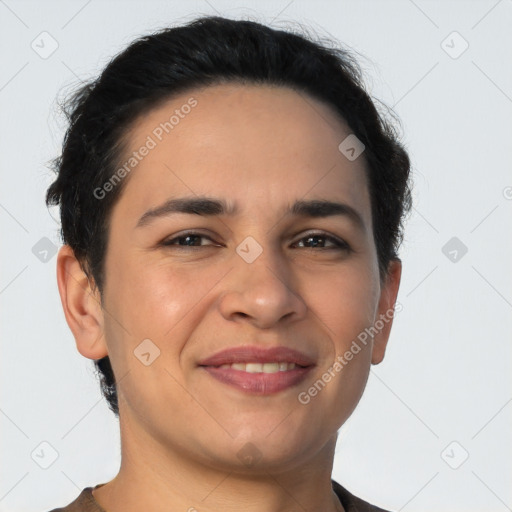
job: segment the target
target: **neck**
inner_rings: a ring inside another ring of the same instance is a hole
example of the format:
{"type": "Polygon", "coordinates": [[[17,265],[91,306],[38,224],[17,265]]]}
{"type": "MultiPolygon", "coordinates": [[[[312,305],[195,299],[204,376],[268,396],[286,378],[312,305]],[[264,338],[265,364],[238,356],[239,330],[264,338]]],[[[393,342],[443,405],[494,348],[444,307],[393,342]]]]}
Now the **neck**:
{"type": "Polygon", "coordinates": [[[257,471],[241,473],[236,469],[222,469],[188,457],[176,447],[163,446],[146,434],[138,431],[136,436],[132,424],[121,420],[122,457],[120,471],[113,480],[95,490],[93,494],[100,506],[108,512],[137,512],[144,509],[156,512],[167,512],[171,509],[193,512],[209,512],[218,511],[229,512],[243,510],[247,512],[270,512],[307,511],[344,512],[343,507],[332,489],[331,476],[336,440],[336,436],[329,440],[313,457],[299,465],[280,470],[261,468],[257,471]]]}

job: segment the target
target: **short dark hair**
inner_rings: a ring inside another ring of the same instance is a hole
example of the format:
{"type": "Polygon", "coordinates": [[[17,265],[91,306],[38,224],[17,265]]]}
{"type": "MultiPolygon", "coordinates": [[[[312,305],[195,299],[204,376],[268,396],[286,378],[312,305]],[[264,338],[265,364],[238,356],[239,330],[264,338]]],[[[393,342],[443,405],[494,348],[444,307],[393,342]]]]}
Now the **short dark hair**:
{"type": "MultiPolygon", "coordinates": [[[[400,141],[396,127],[383,112],[378,110],[364,86],[360,67],[350,51],[333,41],[313,41],[312,37],[289,31],[277,30],[254,21],[228,19],[218,16],[202,16],[185,25],[165,29],[137,39],[111,61],[97,78],[80,87],[62,106],[68,122],[61,155],[50,164],[58,176],[47,190],[46,205],[60,205],[61,231],[63,242],[71,247],[83,270],[102,295],[104,280],[104,263],[108,239],[110,213],[123,188],[122,182],[99,201],[93,193],[113,176],[125,148],[128,130],[143,113],[178,94],[194,88],[227,83],[276,85],[290,88],[321,101],[343,118],[357,138],[364,144],[375,241],[381,279],[387,276],[389,263],[398,258],[397,252],[403,238],[403,222],[411,207],[410,164],[408,155],[400,141]]],[[[102,392],[115,416],[120,415],[114,374],[108,356],[94,362],[100,375],[102,392]]],[[[397,116],[387,108],[395,121],[397,116]]]]}

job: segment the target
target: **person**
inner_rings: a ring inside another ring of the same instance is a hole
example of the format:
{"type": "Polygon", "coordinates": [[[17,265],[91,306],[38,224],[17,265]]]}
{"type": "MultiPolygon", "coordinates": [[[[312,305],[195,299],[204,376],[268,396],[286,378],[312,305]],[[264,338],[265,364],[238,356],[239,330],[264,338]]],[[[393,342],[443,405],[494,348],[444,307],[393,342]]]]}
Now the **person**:
{"type": "Polygon", "coordinates": [[[338,432],[357,406],[366,385],[370,367],[383,361],[397,302],[402,265],[398,252],[411,202],[410,160],[392,118],[378,108],[365,88],[359,64],[348,49],[290,30],[278,30],[255,21],[203,16],[183,25],[164,29],[135,40],[106,66],[99,77],[78,89],[67,103],[69,122],[61,154],[53,163],[57,176],[47,191],[47,205],[60,205],[63,244],[57,257],[57,280],[64,314],[81,355],[95,361],[105,399],[120,422],[121,466],[114,479],[84,489],[73,502],[52,512],[100,511],[119,512],[179,510],[194,511],[383,511],[352,493],[331,477],[338,432]]]}

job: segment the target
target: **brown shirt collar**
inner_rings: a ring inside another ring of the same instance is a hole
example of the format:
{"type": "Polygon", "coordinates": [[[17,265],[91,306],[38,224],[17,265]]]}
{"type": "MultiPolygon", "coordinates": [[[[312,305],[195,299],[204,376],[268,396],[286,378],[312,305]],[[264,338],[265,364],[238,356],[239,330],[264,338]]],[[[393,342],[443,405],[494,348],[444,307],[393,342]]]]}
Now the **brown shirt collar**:
{"type": "MultiPolygon", "coordinates": [[[[333,489],[343,506],[346,512],[389,512],[365,501],[355,496],[334,480],[331,480],[333,489]]],[[[72,502],[65,507],[54,509],[49,512],[107,512],[98,504],[91,491],[105,484],[99,484],[94,487],[90,487],[84,488],[78,497],[72,502]]]]}

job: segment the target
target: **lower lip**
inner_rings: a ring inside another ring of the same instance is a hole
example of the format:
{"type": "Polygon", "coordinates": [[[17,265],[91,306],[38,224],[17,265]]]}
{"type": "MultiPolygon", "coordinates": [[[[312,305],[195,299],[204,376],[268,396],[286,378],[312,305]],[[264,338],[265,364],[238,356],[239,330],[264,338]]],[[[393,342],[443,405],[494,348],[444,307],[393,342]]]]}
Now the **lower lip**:
{"type": "Polygon", "coordinates": [[[281,371],[274,373],[249,373],[244,371],[227,368],[222,368],[211,366],[202,367],[214,378],[224,383],[237,388],[242,391],[259,395],[265,395],[277,393],[300,383],[306,376],[313,367],[297,368],[291,370],[281,371]]]}

